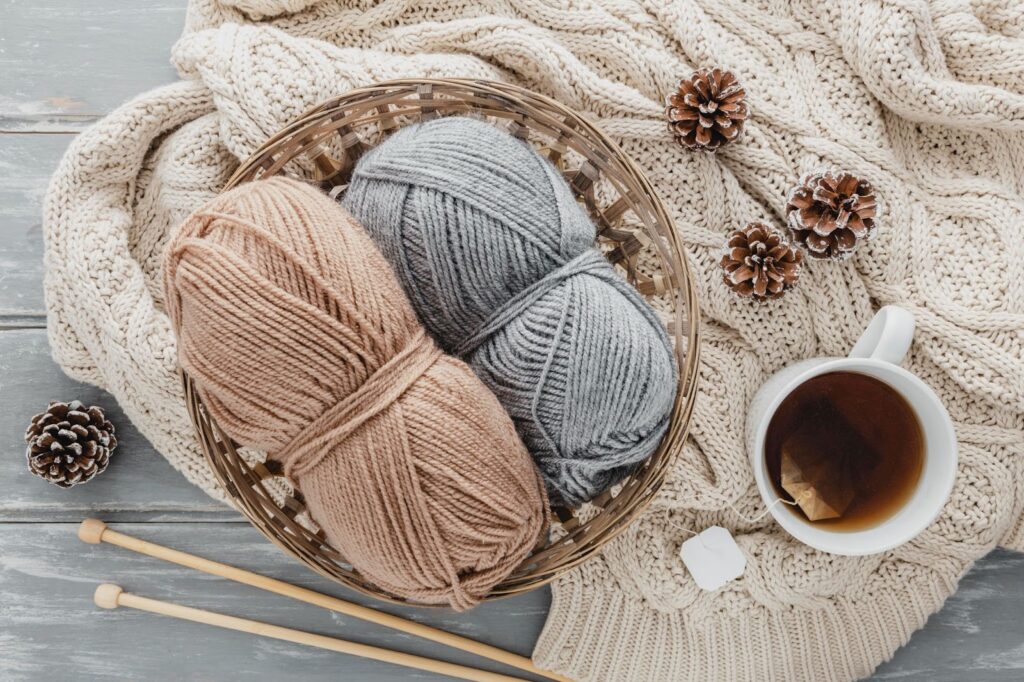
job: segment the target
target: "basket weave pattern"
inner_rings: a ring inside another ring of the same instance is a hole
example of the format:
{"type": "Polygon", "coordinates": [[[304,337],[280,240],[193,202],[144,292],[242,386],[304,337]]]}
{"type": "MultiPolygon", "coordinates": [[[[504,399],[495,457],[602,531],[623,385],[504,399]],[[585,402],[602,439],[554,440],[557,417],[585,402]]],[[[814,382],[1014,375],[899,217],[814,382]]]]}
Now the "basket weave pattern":
{"type": "MultiPolygon", "coordinates": [[[[351,91],[318,105],[277,133],[240,166],[224,188],[282,173],[306,177],[311,175],[331,194],[342,193],[357,161],[366,150],[402,126],[442,116],[469,115],[484,119],[531,143],[539,152],[555,163],[595,222],[601,248],[617,269],[667,317],[676,345],[679,368],[679,388],[667,432],[655,454],[615,488],[602,494],[579,510],[553,508],[551,540],[541,546],[487,598],[492,599],[528,591],[546,583],[592,556],[642,512],[660,487],[675,455],[682,448],[695,396],[699,342],[696,295],[681,242],[665,208],[640,170],[606,136],[577,114],[550,99],[515,86],[494,82],[447,79],[394,81],[351,91]]],[[[250,522],[271,540],[321,575],[375,597],[398,603],[406,601],[380,590],[356,571],[326,541],[322,534],[310,530],[297,518],[306,510],[300,490],[278,503],[263,482],[283,475],[277,465],[248,462],[207,413],[192,379],[183,374],[187,405],[204,453],[219,482],[250,522]]]]}

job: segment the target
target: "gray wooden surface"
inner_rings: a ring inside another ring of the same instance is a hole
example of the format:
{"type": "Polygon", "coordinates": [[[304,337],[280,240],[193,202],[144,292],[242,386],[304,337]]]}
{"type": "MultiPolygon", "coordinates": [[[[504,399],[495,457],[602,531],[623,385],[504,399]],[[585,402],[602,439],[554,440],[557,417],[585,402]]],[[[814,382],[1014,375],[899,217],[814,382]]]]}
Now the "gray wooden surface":
{"type": "MultiPolygon", "coordinates": [[[[97,582],[113,580],[138,593],[467,664],[470,659],[414,639],[109,547],[84,545],[75,538],[76,523],[86,515],[102,517],[126,532],[352,599],[366,601],[331,585],[285,557],[238,517],[184,482],[125,420],[108,394],[67,379],[51,361],[46,339],[42,291],[40,207],[47,180],[74,134],[127,98],[175,78],[167,57],[184,19],[184,0],[44,0],[34,2],[0,1],[0,448],[0,680],[133,679],[166,680],[283,679],[401,680],[419,676],[403,669],[130,611],[101,612],[92,605],[91,594],[97,582]],[[33,478],[24,469],[22,431],[29,418],[52,398],[74,398],[106,406],[119,426],[121,446],[107,473],[87,486],[64,492],[33,478]]],[[[1024,680],[1024,557],[998,550],[977,564],[943,610],[873,677],[880,680],[1024,680]]],[[[392,609],[410,617],[528,655],[543,624],[549,594],[542,590],[523,597],[483,606],[465,615],[426,610],[392,609]]]]}

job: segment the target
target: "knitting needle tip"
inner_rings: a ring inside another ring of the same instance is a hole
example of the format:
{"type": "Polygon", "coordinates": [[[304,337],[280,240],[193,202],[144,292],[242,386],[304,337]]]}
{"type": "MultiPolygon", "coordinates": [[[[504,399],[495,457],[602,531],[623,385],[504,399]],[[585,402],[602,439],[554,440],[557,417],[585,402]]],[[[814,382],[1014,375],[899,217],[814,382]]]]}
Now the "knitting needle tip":
{"type": "Polygon", "coordinates": [[[98,519],[88,518],[83,520],[79,527],[78,534],[79,539],[90,544],[99,544],[107,527],[105,523],[98,519]]]}
{"type": "Polygon", "coordinates": [[[98,586],[94,594],[94,603],[101,608],[110,609],[116,609],[120,604],[119,599],[124,590],[120,586],[108,583],[103,583],[98,586]]]}

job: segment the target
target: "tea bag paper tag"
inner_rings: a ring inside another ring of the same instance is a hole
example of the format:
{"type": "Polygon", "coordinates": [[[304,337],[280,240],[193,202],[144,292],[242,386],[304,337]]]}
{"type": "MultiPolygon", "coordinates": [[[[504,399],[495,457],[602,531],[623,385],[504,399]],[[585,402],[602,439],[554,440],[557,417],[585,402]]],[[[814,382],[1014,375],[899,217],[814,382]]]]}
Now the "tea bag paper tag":
{"type": "Polygon", "coordinates": [[[680,557],[699,587],[708,591],[714,591],[743,574],[746,563],[746,558],[728,529],[718,526],[713,526],[706,529],[697,536],[692,537],[683,543],[680,550],[680,557]]]}

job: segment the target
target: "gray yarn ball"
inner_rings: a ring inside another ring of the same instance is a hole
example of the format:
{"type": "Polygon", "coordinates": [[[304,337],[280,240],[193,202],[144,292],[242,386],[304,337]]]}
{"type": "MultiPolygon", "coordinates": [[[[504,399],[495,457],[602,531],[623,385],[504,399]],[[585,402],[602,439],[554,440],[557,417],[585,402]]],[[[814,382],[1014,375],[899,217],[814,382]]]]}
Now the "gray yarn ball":
{"type": "Polygon", "coordinates": [[[669,336],[651,308],[594,247],[595,228],[558,171],[523,142],[483,122],[465,118],[444,118],[402,129],[359,160],[344,198],[344,206],[366,227],[392,265],[425,326],[446,350],[462,357],[500,399],[534,457],[555,499],[575,507],[606,489],[654,452],[668,425],[676,388],[676,362],[669,336]]]}

